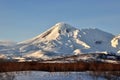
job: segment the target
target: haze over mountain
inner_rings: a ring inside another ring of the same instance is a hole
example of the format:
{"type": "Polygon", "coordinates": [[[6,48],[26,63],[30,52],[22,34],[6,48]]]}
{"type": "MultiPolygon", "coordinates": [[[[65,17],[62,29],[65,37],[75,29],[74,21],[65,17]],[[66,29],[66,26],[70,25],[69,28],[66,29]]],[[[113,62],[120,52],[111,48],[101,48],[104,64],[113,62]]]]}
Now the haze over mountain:
{"type": "Polygon", "coordinates": [[[81,54],[95,52],[95,53],[100,52],[106,52],[117,53],[115,54],[120,53],[120,36],[116,36],[111,34],[95,28],[95,29],[90,28],[88,29],[78,29],[66,23],[62,22],[63,23],[58,23],[56,24],[52,27],[43,33],[31,39],[17,43],[16,46],[14,43],[14,46],[10,46],[9,48],[5,49],[7,46],[4,46],[4,48],[0,48],[0,53],[5,54],[17,54],[21,55],[25,57],[30,57],[45,58],[53,56],[74,55],[72,54],[81,54]]]}

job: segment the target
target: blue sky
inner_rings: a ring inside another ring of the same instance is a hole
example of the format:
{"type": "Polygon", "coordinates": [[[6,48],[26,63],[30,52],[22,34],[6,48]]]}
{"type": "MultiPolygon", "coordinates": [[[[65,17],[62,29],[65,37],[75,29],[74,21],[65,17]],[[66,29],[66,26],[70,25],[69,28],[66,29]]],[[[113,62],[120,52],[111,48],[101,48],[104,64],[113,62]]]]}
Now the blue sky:
{"type": "Polygon", "coordinates": [[[55,24],[59,22],[65,22],[80,29],[83,28],[98,28],[105,31],[109,32],[113,34],[120,34],[120,0],[0,0],[0,40],[7,40],[20,41],[28,39],[40,34],[55,24]]]}

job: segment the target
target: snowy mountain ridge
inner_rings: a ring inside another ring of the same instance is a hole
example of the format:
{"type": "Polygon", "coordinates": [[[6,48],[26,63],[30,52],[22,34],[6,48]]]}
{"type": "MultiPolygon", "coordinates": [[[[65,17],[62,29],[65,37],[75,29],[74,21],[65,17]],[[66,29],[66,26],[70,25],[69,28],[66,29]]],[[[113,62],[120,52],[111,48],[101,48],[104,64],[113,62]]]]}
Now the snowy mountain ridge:
{"type": "Polygon", "coordinates": [[[63,23],[58,23],[56,24],[52,27],[43,33],[39,35],[38,36],[28,40],[17,43],[16,46],[6,50],[0,50],[0,53],[17,53],[23,55],[25,57],[36,57],[37,55],[37,58],[53,56],[71,55],[78,54],[88,53],[95,52],[112,52],[116,53],[119,52],[120,48],[120,47],[115,47],[118,46],[120,38],[119,36],[117,37],[111,34],[95,28],[95,29],[90,28],[88,29],[78,29],[68,24],[61,22],[63,23]],[[116,40],[117,38],[117,42],[116,40]]]}
{"type": "Polygon", "coordinates": [[[60,35],[57,33],[64,33],[65,31],[65,29],[71,29],[69,28],[75,29],[77,29],[73,27],[68,24],[61,22],[63,23],[58,23],[56,24],[52,27],[46,31],[39,35],[29,40],[24,41],[17,44],[23,44],[27,43],[25,44],[30,43],[36,43],[33,41],[39,42],[41,38],[42,39],[46,39],[44,38],[48,39],[46,38],[47,36],[49,40],[52,39],[52,40],[57,39],[55,38],[60,35]],[[56,32],[57,35],[55,35],[56,32]],[[61,31],[63,32],[60,32],[61,31]],[[54,34],[53,35],[53,33],[54,33],[54,34]]]}
{"type": "Polygon", "coordinates": [[[120,43],[119,45],[120,41],[120,35],[119,35],[115,37],[111,40],[111,45],[116,48],[116,47],[120,47],[120,43]]]}

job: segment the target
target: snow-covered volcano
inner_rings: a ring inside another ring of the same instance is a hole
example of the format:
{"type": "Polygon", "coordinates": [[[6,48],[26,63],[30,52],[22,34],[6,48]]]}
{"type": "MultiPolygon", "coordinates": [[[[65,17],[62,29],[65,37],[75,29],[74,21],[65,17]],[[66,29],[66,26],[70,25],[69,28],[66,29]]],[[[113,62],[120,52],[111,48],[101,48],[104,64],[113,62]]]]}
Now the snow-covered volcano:
{"type": "MultiPolygon", "coordinates": [[[[34,56],[40,55],[40,57],[46,56],[55,56],[67,55],[87,53],[96,52],[112,52],[117,53],[115,52],[119,51],[119,47],[115,47],[117,46],[117,43],[115,43],[116,38],[115,37],[115,36],[111,34],[95,28],[95,29],[90,28],[88,29],[81,29],[81,30],[74,27],[68,24],[64,23],[58,23],[43,33],[31,39],[17,43],[17,45],[16,46],[11,48],[9,52],[8,50],[6,51],[7,53],[11,52],[20,54],[24,54],[24,56],[28,56],[32,55],[31,58],[34,54],[34,56]]],[[[5,54],[5,51],[4,52],[5,54]]]]}
{"type": "Polygon", "coordinates": [[[26,48],[25,46],[24,46],[20,48],[22,52],[23,51],[26,50],[27,47],[29,48],[31,46],[27,46],[29,45],[33,45],[35,47],[39,47],[37,48],[41,49],[45,51],[56,52],[63,54],[62,53],[66,54],[65,53],[71,54],[74,50],[79,48],[80,49],[86,49],[90,48],[90,46],[81,40],[79,38],[80,34],[79,36],[80,30],[78,30],[78,29],[71,26],[65,23],[58,23],[51,28],[43,33],[32,39],[18,43],[21,45],[27,45],[26,48]]]}
{"type": "Polygon", "coordinates": [[[111,52],[117,52],[115,48],[111,45],[111,41],[114,37],[115,36],[111,34],[95,28],[95,29],[90,28],[88,29],[81,29],[81,30],[74,27],[68,24],[64,23],[58,23],[54,25],[54,26],[43,33],[39,35],[38,36],[28,40],[18,43],[20,52],[23,53],[34,54],[37,50],[37,53],[42,51],[44,52],[40,54],[42,54],[46,52],[48,55],[59,55],[76,54],[86,53],[95,52],[106,52],[104,51],[111,52]],[[48,54],[49,52],[50,54],[48,54]]]}

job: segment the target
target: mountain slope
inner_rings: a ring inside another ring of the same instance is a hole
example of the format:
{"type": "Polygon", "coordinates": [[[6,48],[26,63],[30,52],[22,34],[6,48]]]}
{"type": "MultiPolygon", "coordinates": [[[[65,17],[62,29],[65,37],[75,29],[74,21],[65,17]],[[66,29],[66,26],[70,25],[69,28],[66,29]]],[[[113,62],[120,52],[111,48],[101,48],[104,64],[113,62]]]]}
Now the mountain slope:
{"type": "Polygon", "coordinates": [[[116,47],[120,48],[120,35],[116,36],[111,40],[111,46],[115,47],[113,48],[118,48],[116,47]]]}
{"type": "Polygon", "coordinates": [[[95,52],[102,52],[107,51],[112,52],[116,52],[116,49],[112,46],[111,45],[111,41],[114,37],[115,36],[111,34],[98,29],[82,29],[80,30],[71,26],[71,25],[64,23],[58,23],[54,25],[54,26],[43,33],[29,40],[28,40],[18,43],[18,45],[17,45],[19,49],[20,53],[27,54],[34,54],[35,51],[35,53],[40,51],[46,54],[45,52],[47,52],[48,57],[49,55],[49,53],[54,53],[51,55],[66,55],[86,53],[95,52]]]}
{"type": "Polygon", "coordinates": [[[3,42],[0,42],[0,54],[10,54],[27,57],[34,57],[39,56],[36,58],[44,57],[49,58],[47,57],[62,56],[68,55],[79,54],[97,52],[105,52],[120,53],[120,36],[115,36],[111,34],[95,28],[95,29],[90,28],[88,29],[78,29],[68,24],[64,23],[58,23],[43,33],[31,39],[24,41],[18,43],[11,46],[10,47],[11,43],[8,47],[7,43],[3,45],[3,42]]]}
{"type": "Polygon", "coordinates": [[[111,46],[117,49],[117,53],[120,53],[120,35],[116,36],[111,40],[111,46]]]}

